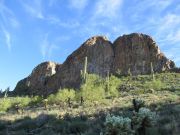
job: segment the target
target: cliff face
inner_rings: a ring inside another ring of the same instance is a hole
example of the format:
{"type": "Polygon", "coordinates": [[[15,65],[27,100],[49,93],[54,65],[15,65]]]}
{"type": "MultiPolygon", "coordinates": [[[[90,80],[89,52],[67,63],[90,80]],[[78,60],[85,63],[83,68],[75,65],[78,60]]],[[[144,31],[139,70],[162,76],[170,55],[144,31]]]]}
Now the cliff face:
{"type": "Polygon", "coordinates": [[[146,74],[150,73],[151,69],[151,62],[155,72],[159,72],[169,70],[175,67],[174,62],[166,58],[163,53],[161,53],[157,45],[150,36],[143,34],[134,33],[129,35],[124,35],[116,39],[113,45],[106,37],[100,36],[96,36],[89,39],[85,42],[75,51],[70,55],[68,57],[65,62],[61,65],[51,62],[46,62],[39,65],[34,69],[30,76],[20,81],[17,85],[15,89],[15,93],[40,94],[44,95],[52,93],[56,91],[60,88],[69,87],[74,88],[78,88],[80,84],[81,79],[80,78],[80,72],[83,68],[86,55],[88,59],[88,73],[92,73],[97,74],[103,77],[109,72],[114,74],[120,71],[122,75],[123,73],[125,76],[130,68],[131,73],[135,75],[140,74],[146,74]]]}
{"type": "Polygon", "coordinates": [[[38,66],[34,68],[31,74],[26,78],[18,82],[18,83],[14,91],[18,94],[23,94],[40,95],[44,95],[49,93],[47,89],[48,86],[47,85],[48,79],[54,75],[57,72],[58,68],[62,65],[52,62],[45,62],[38,65],[38,66]]]}
{"type": "MultiPolygon", "coordinates": [[[[85,58],[87,55],[88,61],[88,66],[87,64],[88,73],[93,73],[97,74],[101,76],[105,76],[105,75],[111,68],[111,67],[113,60],[114,52],[113,54],[112,43],[109,41],[108,41],[106,37],[97,36],[89,39],[80,46],[80,48],[79,48],[70,55],[62,65],[60,71],[51,79],[55,80],[55,85],[56,89],[62,87],[79,87],[80,81],[80,71],[83,69],[84,65],[85,58]]],[[[52,83],[52,81],[49,81],[49,83],[52,83]]]]}
{"type": "Polygon", "coordinates": [[[169,60],[165,57],[163,53],[161,53],[159,48],[155,42],[150,36],[142,34],[132,33],[134,34],[126,35],[122,36],[116,39],[113,45],[115,56],[113,64],[113,70],[115,73],[118,69],[122,74],[127,74],[127,73],[130,68],[131,73],[135,75],[140,74],[146,74],[150,73],[151,69],[151,61],[155,72],[161,72],[173,68],[175,65],[173,61],[169,60]]]}

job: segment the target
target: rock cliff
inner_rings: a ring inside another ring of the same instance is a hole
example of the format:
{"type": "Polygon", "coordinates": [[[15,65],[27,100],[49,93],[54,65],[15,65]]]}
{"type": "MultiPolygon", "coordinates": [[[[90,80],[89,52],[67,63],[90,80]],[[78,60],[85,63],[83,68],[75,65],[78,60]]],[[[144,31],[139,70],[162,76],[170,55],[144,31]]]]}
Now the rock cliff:
{"type": "Polygon", "coordinates": [[[45,62],[37,66],[33,71],[30,76],[20,81],[17,85],[14,91],[16,93],[46,95],[52,93],[56,91],[60,88],[68,87],[73,88],[78,88],[81,81],[80,76],[80,72],[83,68],[86,55],[88,59],[88,73],[92,73],[97,74],[103,77],[106,76],[108,71],[113,74],[119,73],[119,72],[123,75],[127,75],[129,68],[133,75],[142,74],[149,74],[151,71],[151,63],[155,72],[160,72],[170,70],[172,70],[175,66],[174,62],[165,57],[165,56],[160,50],[158,46],[154,40],[150,36],[143,34],[136,33],[132,33],[132,34],[120,36],[112,44],[106,37],[100,36],[96,36],[91,38],[86,41],[76,50],[72,54],[68,56],[64,63],[62,65],[51,62],[45,62]]]}
{"type": "Polygon", "coordinates": [[[152,62],[153,70],[156,72],[160,72],[171,69],[175,66],[174,62],[166,58],[164,54],[162,53],[154,40],[149,36],[144,34],[133,33],[129,35],[124,35],[116,39],[114,43],[113,42],[114,53],[115,55],[113,65],[113,71],[115,72],[119,70],[122,74],[127,74],[129,69],[130,69],[131,73],[135,75],[140,74],[147,74],[151,72],[151,64],[152,62]]]}
{"type": "Polygon", "coordinates": [[[18,82],[18,83],[14,91],[16,95],[17,94],[24,95],[24,94],[39,95],[45,95],[50,93],[49,89],[48,91],[47,88],[47,83],[49,78],[53,76],[57,72],[61,65],[53,62],[45,62],[38,65],[38,66],[34,68],[31,74],[26,78],[18,82]]]}

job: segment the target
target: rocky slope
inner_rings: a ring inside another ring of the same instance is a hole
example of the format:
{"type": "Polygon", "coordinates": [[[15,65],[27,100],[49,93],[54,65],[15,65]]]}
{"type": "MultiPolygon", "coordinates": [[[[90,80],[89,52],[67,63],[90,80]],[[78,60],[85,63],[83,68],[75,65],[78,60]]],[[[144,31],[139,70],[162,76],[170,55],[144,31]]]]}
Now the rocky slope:
{"type": "Polygon", "coordinates": [[[85,42],[75,51],[67,58],[65,62],[61,65],[51,62],[46,62],[39,65],[34,69],[30,76],[20,81],[15,88],[14,92],[18,94],[22,93],[31,94],[45,95],[56,91],[60,88],[68,87],[73,88],[78,88],[80,84],[81,79],[80,78],[80,72],[83,68],[84,63],[84,59],[87,55],[88,61],[88,73],[93,73],[97,74],[101,76],[106,76],[107,72],[114,73],[112,74],[120,73],[124,75],[128,73],[129,69],[133,75],[142,74],[149,74],[151,71],[151,62],[155,72],[160,72],[173,69],[175,66],[174,62],[166,58],[164,54],[160,52],[160,50],[154,40],[150,36],[143,34],[133,33],[128,35],[124,35],[117,38],[113,44],[106,37],[100,36],[96,36],[89,39],[85,42]]]}
{"type": "Polygon", "coordinates": [[[26,78],[18,82],[18,83],[14,91],[16,95],[17,94],[24,95],[24,94],[37,95],[45,95],[51,93],[50,89],[47,90],[47,85],[48,79],[52,77],[57,72],[61,65],[53,62],[45,62],[38,65],[38,66],[34,68],[31,74],[26,78]]]}

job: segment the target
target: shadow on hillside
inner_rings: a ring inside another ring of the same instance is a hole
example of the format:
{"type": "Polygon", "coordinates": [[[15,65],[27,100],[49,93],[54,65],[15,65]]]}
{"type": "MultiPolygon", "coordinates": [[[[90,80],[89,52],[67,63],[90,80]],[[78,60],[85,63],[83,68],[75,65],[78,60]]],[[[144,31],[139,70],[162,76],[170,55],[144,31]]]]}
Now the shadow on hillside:
{"type": "MultiPolygon", "coordinates": [[[[110,108],[109,110],[105,111],[100,111],[96,113],[91,115],[87,115],[84,113],[77,115],[79,116],[74,116],[70,114],[67,113],[67,114],[63,116],[59,115],[50,115],[43,113],[39,115],[35,118],[25,117],[16,120],[12,122],[10,121],[0,120],[0,135],[57,135],[61,134],[66,135],[99,135],[101,131],[105,128],[104,124],[106,117],[107,113],[110,113],[114,115],[119,115],[127,117],[131,117],[133,109],[131,108],[123,108],[117,107],[115,108],[110,108]]],[[[157,114],[159,115],[158,122],[156,126],[152,128],[147,129],[147,135],[178,135],[179,132],[180,134],[180,104],[176,103],[177,104],[163,104],[151,105],[150,108],[155,111],[157,110],[157,114]]],[[[113,134],[111,135],[115,135],[117,134],[113,134]]]]}

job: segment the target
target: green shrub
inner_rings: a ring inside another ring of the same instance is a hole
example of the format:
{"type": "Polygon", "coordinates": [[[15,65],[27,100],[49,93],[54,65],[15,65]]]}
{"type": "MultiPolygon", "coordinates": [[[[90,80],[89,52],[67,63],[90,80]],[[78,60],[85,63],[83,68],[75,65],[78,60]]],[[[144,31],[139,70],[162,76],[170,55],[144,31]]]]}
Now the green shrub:
{"type": "Polygon", "coordinates": [[[95,101],[99,101],[105,98],[105,86],[102,84],[104,83],[102,79],[103,78],[101,78],[96,75],[91,75],[91,74],[87,76],[87,80],[85,84],[81,85],[80,92],[76,95],[78,96],[77,99],[80,99],[81,95],[85,101],[91,101],[89,102],[95,101]]]}
{"type": "Polygon", "coordinates": [[[14,104],[12,105],[19,104],[20,107],[24,107],[28,106],[31,101],[31,98],[30,98],[26,96],[27,97],[17,97],[13,99],[15,100],[11,103],[14,104]]]}
{"type": "Polygon", "coordinates": [[[118,97],[120,93],[119,94],[118,88],[121,82],[120,79],[114,76],[110,76],[110,80],[109,78],[110,81],[108,94],[112,97],[118,97]]]}
{"type": "Polygon", "coordinates": [[[105,135],[133,135],[133,130],[131,128],[131,119],[127,117],[128,118],[124,118],[120,116],[115,116],[107,115],[105,123],[105,127],[106,127],[105,131],[105,135]]]}
{"type": "Polygon", "coordinates": [[[145,88],[148,89],[160,90],[164,87],[164,83],[160,80],[157,80],[156,78],[156,80],[148,82],[145,84],[144,85],[145,88]]]}
{"type": "Polygon", "coordinates": [[[47,99],[48,99],[48,103],[53,104],[53,103],[58,104],[61,102],[64,102],[68,100],[69,97],[72,101],[73,100],[75,99],[75,91],[72,89],[61,89],[63,90],[59,90],[56,94],[53,94],[49,95],[47,99]]]}
{"type": "Polygon", "coordinates": [[[86,123],[82,121],[74,121],[69,125],[69,129],[68,129],[70,133],[76,134],[80,134],[85,132],[86,130],[87,132],[88,127],[87,123],[86,123]]]}
{"type": "Polygon", "coordinates": [[[6,112],[8,109],[9,108],[12,106],[11,100],[8,98],[1,98],[0,101],[0,112],[6,112]]]}

